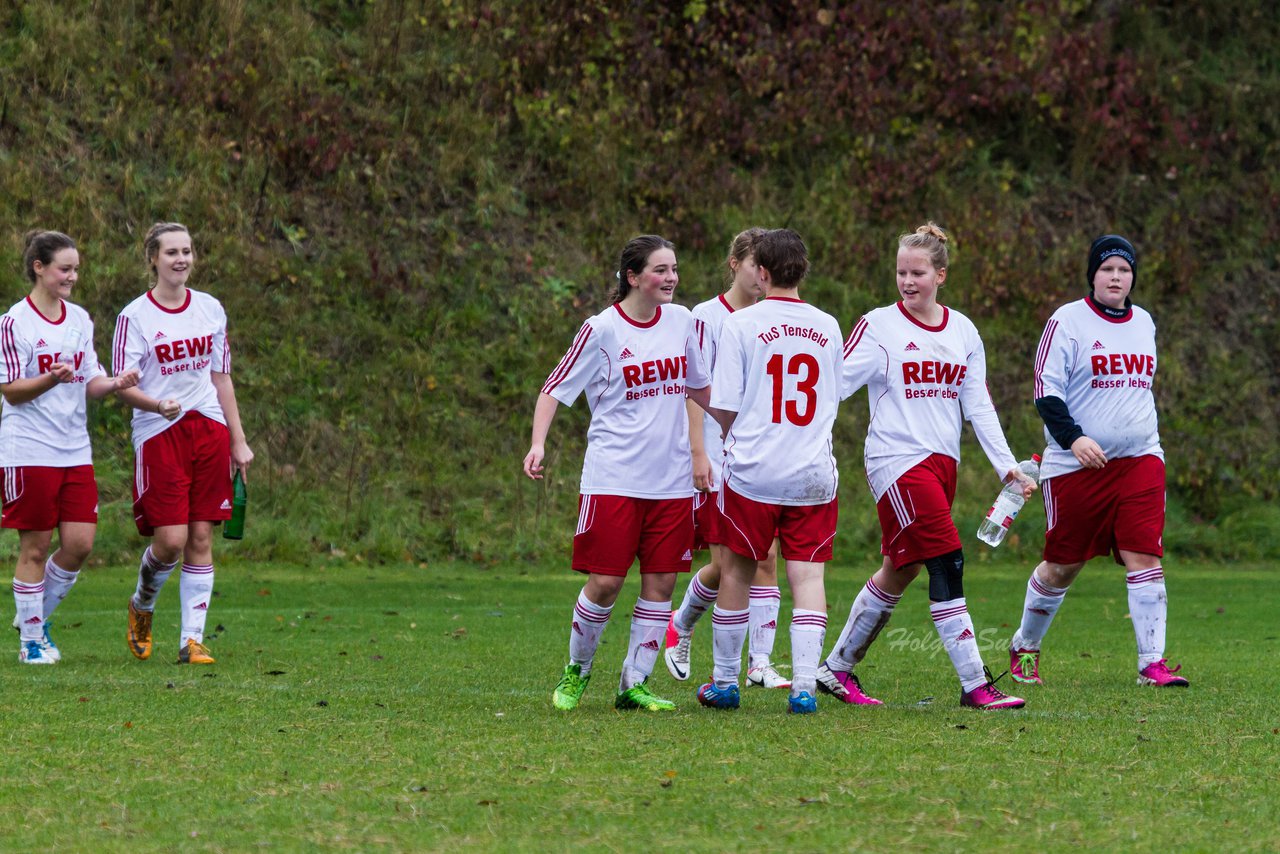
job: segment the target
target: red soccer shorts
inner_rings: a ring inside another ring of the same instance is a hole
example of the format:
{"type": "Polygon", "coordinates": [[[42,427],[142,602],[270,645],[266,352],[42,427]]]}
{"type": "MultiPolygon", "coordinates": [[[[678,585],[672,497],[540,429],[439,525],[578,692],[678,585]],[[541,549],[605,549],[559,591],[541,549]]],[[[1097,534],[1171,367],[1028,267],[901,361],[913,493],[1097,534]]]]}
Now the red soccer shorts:
{"type": "Polygon", "coordinates": [[[961,548],[960,538],[951,516],[957,484],[957,464],[955,458],[942,454],[933,454],[903,474],[877,501],[877,511],[882,531],[882,554],[888,557],[894,567],[898,568],[950,553],[961,548]]]}
{"type": "Polygon", "coordinates": [[[1166,504],[1166,483],[1165,464],[1158,457],[1147,455],[1142,457],[1112,459],[1100,470],[1085,469],[1047,479],[1041,485],[1046,514],[1046,536],[1043,558],[1050,563],[1071,564],[1087,561],[1092,557],[1113,554],[1118,564],[1121,549],[1149,555],[1163,556],[1162,538],[1166,504]]]}
{"type": "Polygon", "coordinates": [[[695,510],[694,515],[694,550],[705,550],[711,545],[720,545],[723,541],[722,526],[723,522],[719,507],[718,492],[712,492],[707,493],[699,492],[694,497],[695,510]]]}
{"type": "Polygon", "coordinates": [[[196,412],[188,412],[165,431],[145,441],[136,454],[133,492],[135,522],[141,535],[151,536],[157,527],[189,524],[194,521],[223,522],[231,517],[232,484],[229,433],[227,426],[196,412]]]}
{"type": "Polygon", "coordinates": [[[792,506],[758,502],[737,493],[725,484],[720,492],[723,544],[735,553],[758,561],[766,557],[775,538],[780,539],[780,555],[785,560],[825,562],[832,558],[838,515],[838,499],[819,505],[792,506]]]}
{"type": "Polygon", "coordinates": [[[0,515],[0,527],[28,531],[52,531],[62,522],[96,524],[98,515],[98,492],[92,464],[65,468],[38,466],[8,467],[3,469],[3,511],[0,515]]]}
{"type": "Polygon", "coordinates": [[[689,572],[692,563],[693,527],[693,506],[691,498],[647,499],[612,495],[580,495],[578,525],[573,544],[572,568],[577,571],[624,577],[633,563],[639,557],[641,573],[689,572]]]}

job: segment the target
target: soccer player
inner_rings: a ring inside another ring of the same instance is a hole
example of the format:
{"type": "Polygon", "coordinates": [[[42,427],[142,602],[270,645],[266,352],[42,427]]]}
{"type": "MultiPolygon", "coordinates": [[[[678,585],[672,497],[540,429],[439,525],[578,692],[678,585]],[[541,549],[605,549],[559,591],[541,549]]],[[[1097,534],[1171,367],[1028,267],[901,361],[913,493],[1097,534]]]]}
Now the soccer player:
{"type": "Polygon", "coordinates": [[[679,280],[674,245],[660,236],[646,235],[629,240],[621,254],[613,305],[585,321],[569,349],[542,387],[534,412],[530,449],[523,460],[523,470],[531,479],[542,479],[546,437],[558,408],[585,394],[591,415],[581,479],[578,522],[573,545],[572,568],[588,576],[576,602],[569,630],[569,661],[552,695],[554,708],[570,711],[578,706],[591,676],[596,650],[632,563],[639,558],[641,587],[632,616],[630,638],[614,703],[617,709],[674,710],[675,704],[652,693],[646,682],[656,662],[670,616],[676,572],[688,572],[692,561],[693,509],[686,395],[707,407],[709,380],[699,354],[690,310],[671,302],[679,280]]]}
{"type": "Polygon", "coordinates": [[[2,527],[19,530],[19,554],[13,582],[20,661],[27,664],[54,664],[62,658],[47,629],[50,617],[78,579],[78,572],[92,550],[96,531],[98,495],[86,422],[86,397],[97,399],[138,383],[138,372],[128,370],[109,378],[97,359],[93,339],[93,323],[84,309],[68,301],[77,283],[80,260],[74,240],[57,231],[32,231],[26,237],[23,264],[31,292],[0,318],[0,395],[4,396],[0,421],[0,463],[4,470],[2,527]],[[55,528],[60,539],[57,551],[49,555],[55,528]]]}
{"type": "Polygon", "coordinates": [[[759,237],[754,251],[759,275],[768,295],[757,304],[733,313],[723,324],[712,386],[712,412],[725,430],[726,454],[719,496],[726,561],[713,614],[713,678],[698,690],[699,703],[712,708],[737,708],[740,702],[738,680],[749,617],[749,589],[758,564],[778,536],[794,604],[791,621],[793,669],[787,708],[794,714],[817,712],[815,675],[827,626],[823,575],[825,563],[831,558],[838,513],[836,494],[838,476],[830,435],[841,396],[841,333],[836,319],[799,299],[799,288],[809,269],[807,250],[800,236],[790,229],[774,229],[759,237]]]}
{"type": "MultiPolygon", "coordinates": [[[[698,620],[711,609],[716,600],[725,559],[720,528],[717,485],[725,452],[719,424],[692,401],[688,403],[694,484],[697,489],[695,517],[695,549],[709,549],[711,561],[692,576],[680,607],[674,612],[666,636],[665,664],[673,677],[680,681],[689,679],[691,636],[698,620]]],[[[726,262],[731,285],[726,292],[694,307],[693,314],[699,347],[708,371],[713,372],[722,324],[733,312],[755,304],[764,294],[753,255],[755,241],[766,232],[763,228],[751,228],[734,236],[726,262]]],[[[790,688],[790,681],[780,675],[771,662],[780,605],[777,577],[775,541],[768,554],[758,564],[750,589],[747,684],[770,688],[790,688]]]]}
{"type": "Polygon", "coordinates": [[[962,586],[964,556],[952,515],[962,422],[968,419],[990,462],[1006,483],[1015,478],[1029,497],[1037,485],[1019,470],[1009,449],[987,389],[985,351],[973,322],[937,301],[948,271],[947,235],[931,221],[911,234],[900,235],[896,266],[899,301],[866,314],[855,326],[844,346],[844,395],[866,386],[871,412],[864,457],[868,481],[875,497],[882,534],[883,563],[855,598],[845,628],[818,673],[819,689],[851,704],[877,705],[881,702],[865,694],[853,670],[887,622],[900,598],[923,567],[928,571],[930,608],[935,628],[961,682],[961,706],[989,709],[1021,708],[1025,701],[999,691],[983,663],[962,586]]]}
{"type": "Polygon", "coordinates": [[[1086,297],[1059,308],[1050,318],[1041,337],[1034,368],[1034,402],[1045,424],[1046,449],[1040,466],[1047,527],[1043,558],[1028,580],[1022,622],[1011,643],[1010,666],[1013,679],[1026,684],[1043,684],[1038,670],[1041,643],[1070,586],[1089,558],[1110,554],[1125,568],[1130,612],[1137,643],[1138,685],[1186,687],[1189,681],[1167,666],[1165,656],[1167,600],[1162,564],[1165,509],[1165,468],[1152,389],[1157,362],[1154,323],[1148,312],[1132,304],[1130,296],[1137,274],[1137,255],[1131,243],[1119,235],[1105,235],[1092,242],[1088,256],[1086,297]]]}
{"type": "Polygon", "coordinates": [[[127,640],[131,654],[144,661],[152,655],[152,618],[159,592],[181,560],[180,586],[181,622],[177,663],[211,665],[215,660],[202,640],[214,583],[213,527],[231,517],[232,470],[245,474],[254,456],[243,431],[231,374],[231,352],[224,309],[216,298],[186,286],[197,259],[188,229],[179,223],[155,223],[144,238],[144,256],[155,280],[151,289],[125,307],[118,317],[113,343],[113,363],[117,371],[139,369],[142,382],[119,395],[134,408],[132,436],[135,451],[134,514],[138,532],[153,539],[141,558],[137,586],[129,602],[127,640]]]}

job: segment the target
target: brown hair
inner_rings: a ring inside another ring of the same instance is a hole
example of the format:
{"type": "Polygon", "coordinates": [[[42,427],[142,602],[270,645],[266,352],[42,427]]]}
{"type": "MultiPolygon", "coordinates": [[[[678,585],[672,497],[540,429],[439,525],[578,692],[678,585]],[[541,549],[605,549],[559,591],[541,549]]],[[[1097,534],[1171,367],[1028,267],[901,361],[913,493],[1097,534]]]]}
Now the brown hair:
{"type": "Polygon", "coordinates": [[[24,237],[24,252],[23,257],[24,275],[33,285],[36,280],[34,265],[37,261],[43,265],[49,265],[57,252],[68,248],[75,249],[76,245],[73,239],[61,232],[51,231],[31,230],[24,237]]]}
{"type": "Polygon", "coordinates": [[[928,221],[925,225],[919,226],[914,232],[900,235],[898,248],[924,249],[928,254],[933,267],[939,270],[947,268],[949,261],[949,255],[947,247],[948,236],[934,221],[928,221]]]}
{"type": "Polygon", "coordinates": [[[149,228],[144,238],[144,255],[148,269],[155,273],[155,259],[159,250],[159,238],[164,234],[176,232],[183,232],[189,235],[189,231],[185,225],[175,222],[157,222],[149,228]]]}
{"type": "Polygon", "coordinates": [[[735,273],[733,262],[740,264],[750,257],[754,255],[757,243],[767,230],[760,227],[751,227],[737,234],[731,242],[728,254],[725,261],[726,265],[726,278],[727,284],[732,285],[735,273]]]}
{"type": "Polygon", "coordinates": [[[805,244],[799,234],[791,229],[781,228],[766,231],[757,241],[754,254],[757,265],[769,271],[772,283],[778,287],[790,288],[798,286],[808,273],[810,265],[805,244]]]}
{"type": "Polygon", "coordinates": [[[660,249],[669,249],[674,251],[675,245],[659,235],[642,235],[629,240],[621,253],[617,273],[617,286],[613,295],[613,303],[621,302],[628,294],[631,288],[627,273],[640,273],[645,269],[650,255],[660,249]]]}

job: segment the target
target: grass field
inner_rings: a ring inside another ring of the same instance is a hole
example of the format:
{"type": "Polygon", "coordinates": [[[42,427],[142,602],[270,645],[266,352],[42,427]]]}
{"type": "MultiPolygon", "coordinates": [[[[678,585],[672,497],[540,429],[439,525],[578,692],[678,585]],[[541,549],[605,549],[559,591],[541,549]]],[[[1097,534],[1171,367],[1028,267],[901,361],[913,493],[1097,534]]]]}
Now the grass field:
{"type": "MultiPolygon", "coordinates": [[[[984,714],[961,709],[950,663],[934,642],[923,584],[912,589],[859,672],[886,708],[846,708],[826,699],[816,717],[788,717],[783,692],[746,691],[737,713],[710,712],[694,701],[695,682],[675,684],[659,663],[652,685],[682,703],[675,714],[618,713],[611,708],[635,581],[630,582],[600,651],[594,681],[577,712],[556,713],[549,701],[568,644],[565,623],[580,580],[558,566],[481,570],[469,565],[254,567],[223,562],[210,621],[218,664],[205,668],[176,667],[176,589],[165,589],[157,615],[157,656],[136,662],[125,650],[123,606],[134,582],[128,568],[91,570],[53,620],[64,662],[44,669],[3,664],[4,749],[0,779],[0,850],[636,850],[978,850],[1010,844],[1026,850],[1274,850],[1280,847],[1280,718],[1276,676],[1280,579],[1271,565],[1218,567],[1170,561],[1171,655],[1193,682],[1189,690],[1138,689],[1122,574],[1098,560],[1070,593],[1049,639],[1042,671],[1049,685],[1025,693],[1029,706],[1022,712],[984,714]]],[[[1021,603],[1026,568],[994,561],[970,573],[966,590],[988,663],[998,673],[1021,603]]],[[[870,567],[835,564],[829,574],[833,634],[870,567]]],[[[709,672],[709,625],[694,636],[695,679],[709,672]]],[[[776,658],[787,660],[785,627],[776,658]]]]}

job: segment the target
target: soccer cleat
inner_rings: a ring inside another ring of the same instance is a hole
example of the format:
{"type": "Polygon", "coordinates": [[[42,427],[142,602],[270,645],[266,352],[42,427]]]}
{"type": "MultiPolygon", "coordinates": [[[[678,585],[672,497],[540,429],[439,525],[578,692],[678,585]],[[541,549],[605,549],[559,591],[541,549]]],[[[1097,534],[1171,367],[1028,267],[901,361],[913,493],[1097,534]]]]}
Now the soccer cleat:
{"type": "Polygon", "coordinates": [[[585,676],[581,676],[581,665],[572,663],[565,666],[563,675],[553,691],[553,705],[556,709],[568,711],[576,708],[591,678],[590,673],[585,676]]]}
{"type": "Polygon", "coordinates": [[[1137,685],[1148,685],[1160,687],[1187,687],[1190,683],[1186,678],[1175,675],[1181,668],[1181,664],[1170,670],[1166,664],[1166,659],[1161,659],[1140,670],[1137,681],[1137,685]]]}
{"type": "Polygon", "coordinates": [[[180,648],[177,663],[199,665],[215,663],[215,659],[211,656],[209,649],[193,638],[189,638],[184,646],[180,648]]]}
{"type": "Polygon", "coordinates": [[[988,681],[968,692],[962,690],[960,702],[962,707],[969,707],[984,710],[993,710],[1021,708],[1026,704],[1024,699],[1005,694],[995,686],[996,679],[992,678],[989,669],[983,668],[988,681]]]}
{"type": "Polygon", "coordinates": [[[768,663],[763,665],[749,668],[746,675],[747,684],[767,688],[790,688],[792,683],[778,672],[773,665],[768,663]]]}
{"type": "Polygon", "coordinates": [[[647,711],[673,711],[677,708],[674,703],[652,693],[645,683],[641,682],[625,690],[619,692],[615,699],[615,708],[621,710],[641,709],[647,711]]]}
{"type": "Polygon", "coordinates": [[[791,714],[812,714],[817,712],[817,707],[816,698],[807,691],[803,691],[797,694],[789,696],[788,705],[788,712],[791,714]]]}
{"type": "Polygon", "coordinates": [[[131,597],[129,603],[127,640],[130,651],[137,659],[146,660],[152,655],[152,624],[153,612],[137,610],[131,597]]]}
{"type": "Polygon", "coordinates": [[[723,688],[717,687],[713,681],[701,686],[697,694],[697,698],[700,704],[708,708],[723,709],[737,709],[740,705],[740,693],[737,685],[733,685],[723,688]]]}
{"type": "Polygon", "coordinates": [[[676,645],[680,636],[674,626],[674,612],[672,612],[666,630],[664,647],[670,648],[676,645]]]}
{"type": "Polygon", "coordinates": [[[1039,675],[1038,668],[1040,650],[1020,649],[1010,649],[1010,677],[1018,683],[1027,684],[1043,685],[1043,681],[1039,675]]]}
{"type": "Polygon", "coordinates": [[[816,674],[818,691],[832,695],[845,703],[859,705],[883,705],[881,701],[866,694],[861,687],[860,682],[853,672],[833,671],[824,661],[819,667],[816,674]]]}
{"type": "Polygon", "coordinates": [[[57,663],[58,659],[54,657],[46,640],[28,640],[20,642],[19,655],[19,661],[26,664],[39,665],[51,665],[57,663]]]}
{"type": "Polygon", "coordinates": [[[690,655],[691,635],[677,636],[676,644],[668,646],[664,653],[664,660],[671,675],[678,681],[687,681],[690,675],[690,655]]]}
{"type": "Polygon", "coordinates": [[[61,660],[60,650],[52,640],[49,631],[49,626],[47,622],[43,625],[43,634],[46,654],[50,656],[55,664],[61,660]]]}

